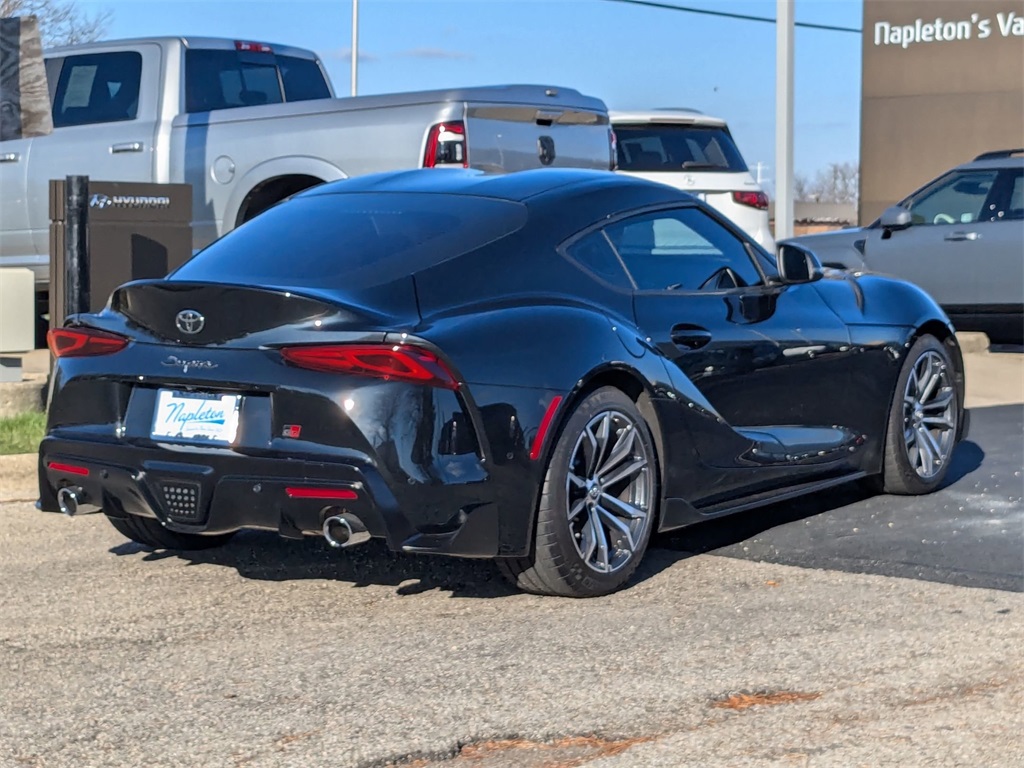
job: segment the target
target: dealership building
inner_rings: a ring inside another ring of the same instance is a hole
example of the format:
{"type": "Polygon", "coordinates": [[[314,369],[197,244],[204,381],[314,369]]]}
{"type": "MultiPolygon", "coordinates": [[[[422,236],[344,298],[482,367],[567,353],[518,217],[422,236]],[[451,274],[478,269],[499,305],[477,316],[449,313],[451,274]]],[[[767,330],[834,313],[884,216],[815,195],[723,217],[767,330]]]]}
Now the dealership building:
{"type": "Polygon", "coordinates": [[[1024,147],[1024,0],[864,0],[859,222],[870,223],[887,207],[952,167],[987,151],[1024,147]]]}

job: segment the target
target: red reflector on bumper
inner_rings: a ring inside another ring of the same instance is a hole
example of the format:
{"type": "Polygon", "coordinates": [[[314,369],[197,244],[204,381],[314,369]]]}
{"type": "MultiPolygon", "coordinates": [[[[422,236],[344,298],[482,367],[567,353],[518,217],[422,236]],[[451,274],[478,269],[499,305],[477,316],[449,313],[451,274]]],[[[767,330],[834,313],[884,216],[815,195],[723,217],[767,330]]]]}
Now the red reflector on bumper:
{"type": "Polygon", "coordinates": [[[353,500],[358,499],[358,494],[354,491],[350,489],[324,488],[312,487],[286,487],[286,493],[289,498],[314,499],[353,500]]]}
{"type": "Polygon", "coordinates": [[[76,465],[65,464],[58,462],[48,462],[47,467],[52,471],[83,476],[88,476],[90,473],[88,468],[76,465]]]}
{"type": "Polygon", "coordinates": [[[546,435],[548,431],[554,416],[562,400],[562,396],[555,396],[549,405],[543,417],[531,447],[530,454],[531,460],[536,460],[540,457],[546,435]]]}

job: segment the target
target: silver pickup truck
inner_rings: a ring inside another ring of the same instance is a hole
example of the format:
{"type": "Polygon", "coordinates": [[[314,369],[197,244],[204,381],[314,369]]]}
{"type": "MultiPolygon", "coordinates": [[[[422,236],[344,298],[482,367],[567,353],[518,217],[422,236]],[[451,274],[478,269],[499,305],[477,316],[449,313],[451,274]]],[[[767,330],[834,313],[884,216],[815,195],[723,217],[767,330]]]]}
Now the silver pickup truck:
{"type": "Polygon", "coordinates": [[[167,37],[86,44],[48,51],[45,60],[55,129],[51,135],[0,142],[0,266],[30,267],[35,271],[37,291],[47,290],[49,255],[48,181],[82,173],[96,180],[192,184],[194,248],[200,248],[289,195],[316,184],[369,173],[407,168],[449,166],[511,171],[547,165],[609,169],[614,163],[614,146],[605,103],[568,88],[527,85],[494,86],[337,99],[315,53],[291,47],[225,39],[167,37]]]}

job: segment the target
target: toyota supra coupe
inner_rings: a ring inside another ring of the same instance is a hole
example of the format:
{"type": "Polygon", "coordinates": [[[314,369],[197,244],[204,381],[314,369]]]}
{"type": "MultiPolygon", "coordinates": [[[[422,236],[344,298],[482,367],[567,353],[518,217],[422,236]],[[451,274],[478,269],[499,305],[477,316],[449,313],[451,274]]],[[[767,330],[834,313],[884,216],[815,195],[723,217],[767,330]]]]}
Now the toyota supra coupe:
{"type": "Polygon", "coordinates": [[[149,547],[186,550],[220,545],[241,528],[272,530],[289,539],[319,534],[337,548],[380,537],[395,551],[496,559],[505,575],[527,592],[583,597],[609,593],[629,581],[654,534],[863,478],[890,493],[921,494],[939,487],[966,427],[963,363],[952,326],[935,302],[909,282],[822,269],[812,253],[794,244],[771,256],[704,203],[666,185],[595,171],[543,169],[505,175],[460,171],[410,171],[341,181],[301,193],[225,236],[164,279],[132,282],[116,289],[103,312],[73,316],[48,338],[54,356],[47,433],[40,447],[41,508],[51,511],[101,510],[121,534],[149,547]]]}

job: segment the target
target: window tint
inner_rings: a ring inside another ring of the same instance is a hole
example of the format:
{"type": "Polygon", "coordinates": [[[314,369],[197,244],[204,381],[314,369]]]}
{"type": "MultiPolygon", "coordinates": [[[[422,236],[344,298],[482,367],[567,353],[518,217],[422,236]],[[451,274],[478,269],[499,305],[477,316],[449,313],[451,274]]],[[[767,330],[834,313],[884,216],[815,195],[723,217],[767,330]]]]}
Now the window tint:
{"type": "Polygon", "coordinates": [[[1003,171],[998,182],[1001,190],[997,200],[989,203],[983,212],[982,218],[987,221],[1020,220],[1024,219],[1024,169],[1003,171]]]}
{"type": "Polygon", "coordinates": [[[747,171],[747,166],[727,129],[723,127],[662,124],[640,125],[626,125],[616,124],[614,128],[618,149],[618,169],[627,171],[662,172],[687,170],[698,171],[741,172],[747,171]]]}
{"type": "Polygon", "coordinates": [[[603,232],[595,231],[578,240],[566,249],[566,255],[599,278],[619,288],[629,289],[633,287],[620,261],[603,232]]]}
{"type": "Polygon", "coordinates": [[[361,288],[386,283],[480,247],[519,229],[527,219],[524,205],[496,199],[437,194],[365,193],[361,194],[322,194],[299,198],[271,208],[203,250],[173,274],[174,279],[219,282],[245,281],[275,287],[361,288]]]}
{"type": "Polygon", "coordinates": [[[317,62],[313,60],[286,56],[276,56],[277,62],[280,69],[284,88],[286,101],[300,101],[327,98],[331,96],[327,82],[317,62]]]}
{"type": "Polygon", "coordinates": [[[55,127],[61,127],[132,120],[137,116],[142,64],[142,56],[135,51],[71,56],[64,59],[53,102],[53,121],[55,127]]]}
{"type": "Polygon", "coordinates": [[[914,224],[957,224],[974,222],[980,218],[986,201],[993,187],[998,171],[994,170],[983,171],[962,171],[952,173],[940,179],[902,204],[910,210],[914,224]]]}
{"type": "Polygon", "coordinates": [[[761,278],[742,241],[698,208],[684,208],[671,211],[652,213],[625,220],[609,226],[606,231],[611,242],[621,257],[639,290],[714,290],[731,287],[760,284],[761,278]]]}
{"type": "Polygon", "coordinates": [[[256,105],[280,103],[283,99],[274,54],[223,50],[192,49],[186,53],[186,109],[189,113],[256,105]]]}
{"type": "Polygon", "coordinates": [[[325,98],[331,95],[322,71],[315,60],[251,51],[192,49],[186,53],[186,110],[190,113],[257,105],[325,98]]]}

